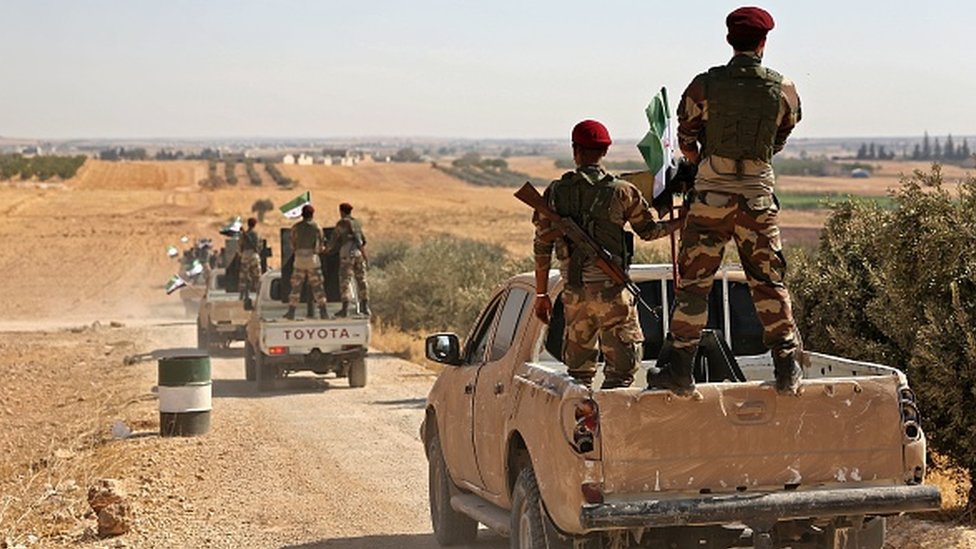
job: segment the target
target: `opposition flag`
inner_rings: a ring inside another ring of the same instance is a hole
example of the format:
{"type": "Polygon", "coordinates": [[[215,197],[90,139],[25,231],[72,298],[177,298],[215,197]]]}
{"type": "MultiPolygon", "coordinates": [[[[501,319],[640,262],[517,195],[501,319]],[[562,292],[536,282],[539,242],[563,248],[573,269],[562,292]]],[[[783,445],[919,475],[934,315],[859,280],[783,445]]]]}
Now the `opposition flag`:
{"type": "Polygon", "coordinates": [[[167,253],[168,257],[173,258],[177,257],[179,254],[179,250],[174,246],[168,246],[167,249],[167,253]]]}
{"type": "Polygon", "coordinates": [[[180,237],[181,244],[182,243],[188,243],[189,241],[189,240],[188,236],[184,235],[180,237]]]}
{"type": "Polygon", "coordinates": [[[189,277],[193,277],[198,275],[202,273],[204,269],[203,264],[198,260],[194,260],[189,270],[187,270],[186,275],[189,277]]]}
{"type": "Polygon", "coordinates": [[[169,295],[171,294],[180,288],[187,286],[187,282],[182,278],[178,275],[173,275],[168,281],[165,287],[166,294],[169,295]]]}
{"type": "Polygon", "coordinates": [[[284,216],[288,218],[296,218],[301,216],[301,211],[304,205],[311,203],[310,191],[306,191],[300,195],[283,205],[279,209],[284,216]]]}
{"type": "Polygon", "coordinates": [[[228,221],[228,223],[226,224],[219,230],[220,234],[231,237],[236,235],[240,233],[243,225],[242,221],[240,216],[236,216],[228,221]]]}
{"type": "Polygon", "coordinates": [[[666,88],[662,87],[660,91],[654,96],[645,111],[651,128],[637,146],[654,178],[652,194],[652,199],[657,197],[665,188],[667,170],[676,166],[674,155],[674,128],[670,114],[666,88]]]}

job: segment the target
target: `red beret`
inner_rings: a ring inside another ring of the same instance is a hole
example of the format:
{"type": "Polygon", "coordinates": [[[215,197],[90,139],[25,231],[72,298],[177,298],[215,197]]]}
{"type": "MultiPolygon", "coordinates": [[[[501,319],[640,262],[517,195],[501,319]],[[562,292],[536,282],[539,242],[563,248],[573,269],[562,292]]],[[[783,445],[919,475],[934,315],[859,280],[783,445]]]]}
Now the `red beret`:
{"type": "Polygon", "coordinates": [[[251,217],[247,219],[247,224],[248,226],[253,228],[257,223],[257,219],[253,217],[251,217]]]}
{"type": "Polygon", "coordinates": [[[766,11],[758,7],[742,7],[735,10],[728,15],[726,19],[729,40],[739,39],[750,40],[759,40],[764,39],[769,30],[774,29],[774,21],[771,15],[766,11]]]}
{"type": "Polygon", "coordinates": [[[572,142],[575,144],[585,148],[597,148],[606,147],[612,144],[609,132],[603,124],[595,120],[585,120],[578,123],[574,128],[572,132],[572,142]]]}
{"type": "Polygon", "coordinates": [[[303,206],[301,211],[303,216],[309,216],[314,215],[315,210],[313,206],[311,204],[307,204],[303,206]]]}
{"type": "Polygon", "coordinates": [[[347,203],[343,203],[339,204],[339,207],[340,211],[349,212],[353,211],[353,207],[351,204],[347,203]]]}

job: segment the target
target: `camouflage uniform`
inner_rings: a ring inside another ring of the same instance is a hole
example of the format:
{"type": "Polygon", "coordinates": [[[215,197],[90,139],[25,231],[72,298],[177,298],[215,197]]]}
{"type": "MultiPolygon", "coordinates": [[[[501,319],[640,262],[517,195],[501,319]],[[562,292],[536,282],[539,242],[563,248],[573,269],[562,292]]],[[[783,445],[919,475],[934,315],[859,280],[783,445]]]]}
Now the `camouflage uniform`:
{"type": "Polygon", "coordinates": [[[791,356],[799,344],[789,295],[783,281],[786,269],[777,221],[779,208],[773,192],[775,182],[771,160],[773,155],[782,149],[790,133],[801,117],[800,102],[793,83],[761,65],[759,56],[749,53],[739,53],[725,66],[716,67],[696,77],[685,91],[678,109],[679,138],[684,148],[693,148],[702,143],[703,149],[694,191],[682,235],[679,262],[680,281],[671,326],[675,349],[694,349],[707,320],[707,297],[727,243],[734,239],[764,331],[764,341],[777,358],[791,356]],[[743,81],[749,91],[741,92],[743,81]]]}
{"type": "Polygon", "coordinates": [[[292,227],[291,231],[294,253],[293,272],[290,280],[291,286],[291,291],[289,295],[289,307],[297,307],[300,301],[302,286],[307,280],[316,303],[323,309],[327,304],[320,260],[318,254],[322,247],[322,232],[317,223],[311,220],[303,220],[292,227]]]}
{"type": "Polygon", "coordinates": [[[257,232],[253,229],[249,229],[243,233],[240,242],[240,267],[239,282],[241,293],[245,298],[250,291],[257,291],[261,274],[260,259],[259,249],[261,240],[257,232]]]}
{"type": "MultiPolygon", "coordinates": [[[[547,271],[550,267],[553,250],[560,265],[560,274],[565,283],[562,299],[566,321],[562,359],[572,377],[582,384],[590,385],[597,369],[598,348],[603,352],[606,362],[604,388],[625,387],[631,384],[641,358],[643,338],[633,297],[623,286],[616,284],[590,260],[573,254],[570,245],[547,220],[537,214],[532,218],[536,228],[534,246],[536,270],[547,271]]],[[[609,174],[599,165],[587,165],[566,174],[547,188],[543,196],[557,213],[571,218],[614,254],[616,262],[626,269],[629,264],[629,249],[612,250],[616,242],[627,242],[624,226],[628,224],[645,241],[668,235],[681,221],[655,222],[647,202],[632,184],[609,174]],[[595,192],[596,202],[581,207],[589,213],[568,211],[559,195],[574,187],[595,192]],[[589,219],[595,214],[601,218],[597,223],[589,219]]]]}
{"type": "Polygon", "coordinates": [[[350,215],[344,215],[337,224],[326,248],[326,254],[338,247],[340,260],[339,273],[339,281],[343,302],[355,301],[352,292],[352,283],[355,279],[358,299],[362,301],[368,301],[367,263],[362,250],[366,243],[366,239],[360,222],[350,215]]]}

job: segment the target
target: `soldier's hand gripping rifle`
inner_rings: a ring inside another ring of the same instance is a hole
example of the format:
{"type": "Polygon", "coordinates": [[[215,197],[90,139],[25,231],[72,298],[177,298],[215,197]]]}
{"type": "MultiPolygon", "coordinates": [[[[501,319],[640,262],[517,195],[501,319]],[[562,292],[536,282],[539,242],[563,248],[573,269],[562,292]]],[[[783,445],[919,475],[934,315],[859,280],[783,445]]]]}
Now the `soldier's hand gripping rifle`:
{"type": "Polygon", "coordinates": [[[646,310],[656,316],[657,312],[648,305],[643,299],[639,288],[630,278],[624,269],[613,260],[613,255],[600,245],[571,219],[563,217],[550,208],[543,196],[539,193],[531,183],[527,182],[513,195],[537,212],[542,217],[548,219],[554,229],[573,244],[575,248],[594,261],[595,265],[608,276],[616,284],[623,285],[646,310]]]}

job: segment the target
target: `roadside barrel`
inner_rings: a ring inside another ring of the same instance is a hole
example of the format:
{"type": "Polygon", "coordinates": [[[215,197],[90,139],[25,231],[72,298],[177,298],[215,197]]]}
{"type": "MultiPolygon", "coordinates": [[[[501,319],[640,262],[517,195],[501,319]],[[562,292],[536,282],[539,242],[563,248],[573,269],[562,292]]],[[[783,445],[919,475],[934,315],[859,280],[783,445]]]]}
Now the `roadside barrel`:
{"type": "Polygon", "coordinates": [[[209,354],[197,350],[185,350],[162,357],[158,361],[158,388],[160,419],[160,437],[201,435],[209,431],[211,423],[212,397],[211,365],[209,354]]]}

